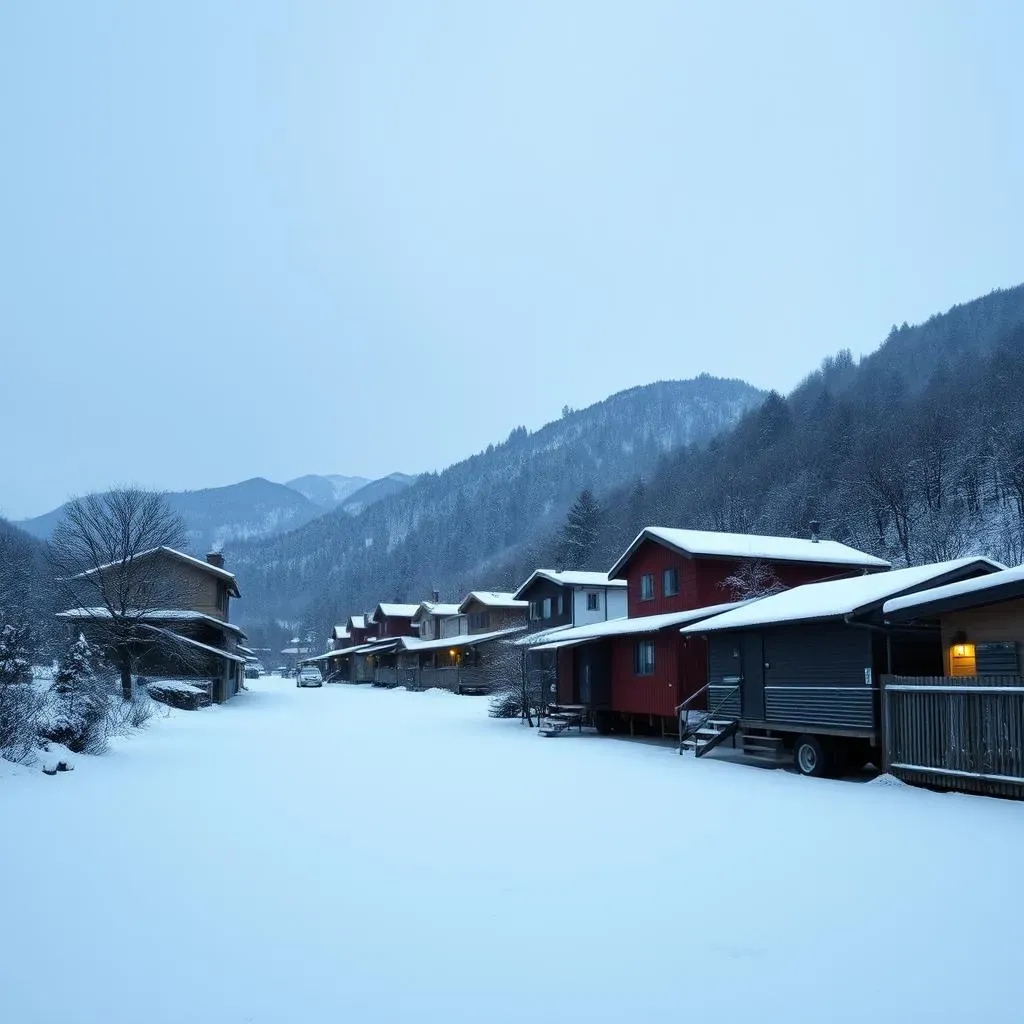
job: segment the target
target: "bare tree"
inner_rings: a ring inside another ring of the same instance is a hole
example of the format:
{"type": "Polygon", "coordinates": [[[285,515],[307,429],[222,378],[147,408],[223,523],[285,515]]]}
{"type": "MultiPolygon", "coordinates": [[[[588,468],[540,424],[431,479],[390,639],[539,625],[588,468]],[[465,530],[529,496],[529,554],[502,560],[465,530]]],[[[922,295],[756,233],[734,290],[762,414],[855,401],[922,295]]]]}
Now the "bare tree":
{"type": "Polygon", "coordinates": [[[734,572],[720,582],[717,587],[726,591],[732,601],[746,600],[773,595],[786,589],[779,579],[773,567],[770,563],[755,559],[743,561],[734,572]]]}
{"type": "Polygon", "coordinates": [[[138,660],[155,649],[174,647],[177,657],[185,656],[174,644],[173,635],[156,624],[158,610],[181,607],[185,596],[180,579],[167,573],[159,558],[152,557],[161,547],[183,548],[187,535],[182,519],[170,509],[163,495],[134,488],[122,488],[69,501],[47,547],[62,608],[75,611],[76,621],[85,625],[89,637],[119,673],[123,698],[129,702],[133,697],[132,678],[138,660]]]}
{"type": "Polygon", "coordinates": [[[490,715],[496,718],[520,718],[530,727],[534,727],[534,718],[539,718],[543,711],[545,696],[540,675],[527,669],[527,648],[509,642],[499,642],[488,658],[487,677],[491,692],[490,715]]]}

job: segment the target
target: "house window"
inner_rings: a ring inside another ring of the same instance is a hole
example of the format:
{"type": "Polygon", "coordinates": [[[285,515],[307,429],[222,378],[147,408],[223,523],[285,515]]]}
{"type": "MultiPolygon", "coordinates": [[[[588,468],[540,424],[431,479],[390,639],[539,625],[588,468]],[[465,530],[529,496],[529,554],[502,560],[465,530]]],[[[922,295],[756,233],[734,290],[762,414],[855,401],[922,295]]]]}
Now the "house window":
{"type": "Polygon", "coordinates": [[[557,614],[560,618],[564,612],[564,599],[562,594],[560,593],[557,598],[557,614]]]}
{"type": "Polygon", "coordinates": [[[594,611],[599,610],[600,605],[599,598],[599,594],[595,592],[588,592],[586,596],[586,607],[588,611],[594,611]]]}
{"type": "Polygon", "coordinates": [[[225,613],[227,606],[227,585],[222,581],[217,581],[216,606],[218,612],[225,613]]]}
{"type": "Polygon", "coordinates": [[[673,567],[663,571],[663,596],[672,596],[679,593],[678,569],[673,567]]]}
{"type": "Polygon", "coordinates": [[[530,619],[534,621],[541,619],[542,615],[541,601],[531,601],[529,606],[530,610],[530,619]]]}
{"type": "Polygon", "coordinates": [[[647,573],[641,576],[640,594],[641,600],[652,600],[654,597],[654,573],[647,573]]]}
{"type": "Polygon", "coordinates": [[[634,675],[647,676],[654,674],[655,645],[653,640],[646,639],[636,642],[634,657],[634,675]]]}
{"type": "Polygon", "coordinates": [[[551,618],[552,610],[552,603],[551,598],[545,598],[543,601],[543,618],[547,619],[551,618]]]}
{"type": "Polygon", "coordinates": [[[481,612],[474,612],[469,615],[469,623],[470,629],[481,629],[490,626],[490,614],[488,610],[481,612]]]}

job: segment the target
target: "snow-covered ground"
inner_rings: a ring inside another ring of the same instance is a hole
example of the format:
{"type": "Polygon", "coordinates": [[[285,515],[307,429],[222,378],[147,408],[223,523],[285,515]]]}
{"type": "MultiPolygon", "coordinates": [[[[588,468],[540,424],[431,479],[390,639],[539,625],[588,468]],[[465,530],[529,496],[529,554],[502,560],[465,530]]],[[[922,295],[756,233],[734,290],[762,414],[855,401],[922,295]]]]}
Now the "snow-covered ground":
{"type": "Polygon", "coordinates": [[[882,1022],[1014,1020],[1021,1018],[1019,966],[1024,899],[1017,871],[1024,842],[1024,805],[892,786],[815,780],[708,759],[681,758],[661,745],[584,736],[544,739],[514,723],[488,720],[485,700],[341,686],[299,690],[289,681],[267,676],[223,707],[159,718],[100,757],[75,756],[76,771],[47,778],[38,769],[0,768],[0,1019],[19,1024],[242,1024],[390,1021],[462,1022],[719,1020],[882,1022]]]}

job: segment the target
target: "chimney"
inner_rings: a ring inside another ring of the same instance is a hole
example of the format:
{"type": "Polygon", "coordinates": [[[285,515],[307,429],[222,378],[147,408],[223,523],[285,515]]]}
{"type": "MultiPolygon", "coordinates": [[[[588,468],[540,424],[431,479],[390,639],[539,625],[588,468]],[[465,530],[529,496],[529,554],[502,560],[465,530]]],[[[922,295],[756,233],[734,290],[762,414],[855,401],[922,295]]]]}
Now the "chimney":
{"type": "Polygon", "coordinates": [[[440,603],[440,592],[436,589],[432,591],[432,600],[434,604],[440,603]]]}
{"type": "Polygon", "coordinates": [[[810,538],[811,542],[816,543],[819,541],[819,533],[821,526],[820,520],[811,520],[809,524],[810,530],[810,538]]]}
{"type": "Polygon", "coordinates": [[[211,565],[218,568],[223,568],[224,564],[224,558],[222,552],[218,551],[212,551],[206,554],[206,561],[211,565]]]}

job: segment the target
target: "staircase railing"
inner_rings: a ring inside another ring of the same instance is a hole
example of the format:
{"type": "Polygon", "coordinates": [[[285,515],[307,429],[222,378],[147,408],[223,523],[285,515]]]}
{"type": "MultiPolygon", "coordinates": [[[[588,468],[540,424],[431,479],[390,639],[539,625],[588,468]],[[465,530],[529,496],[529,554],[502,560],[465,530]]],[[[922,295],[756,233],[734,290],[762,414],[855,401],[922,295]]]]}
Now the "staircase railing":
{"type": "Polygon", "coordinates": [[[713,718],[731,699],[740,689],[740,685],[738,684],[728,689],[712,707],[706,711],[700,711],[701,718],[699,723],[694,726],[692,731],[689,726],[690,705],[700,696],[708,691],[710,684],[706,684],[676,707],[678,722],[679,745],[678,750],[679,754],[683,754],[683,742],[700,728],[700,724],[713,718]]]}

